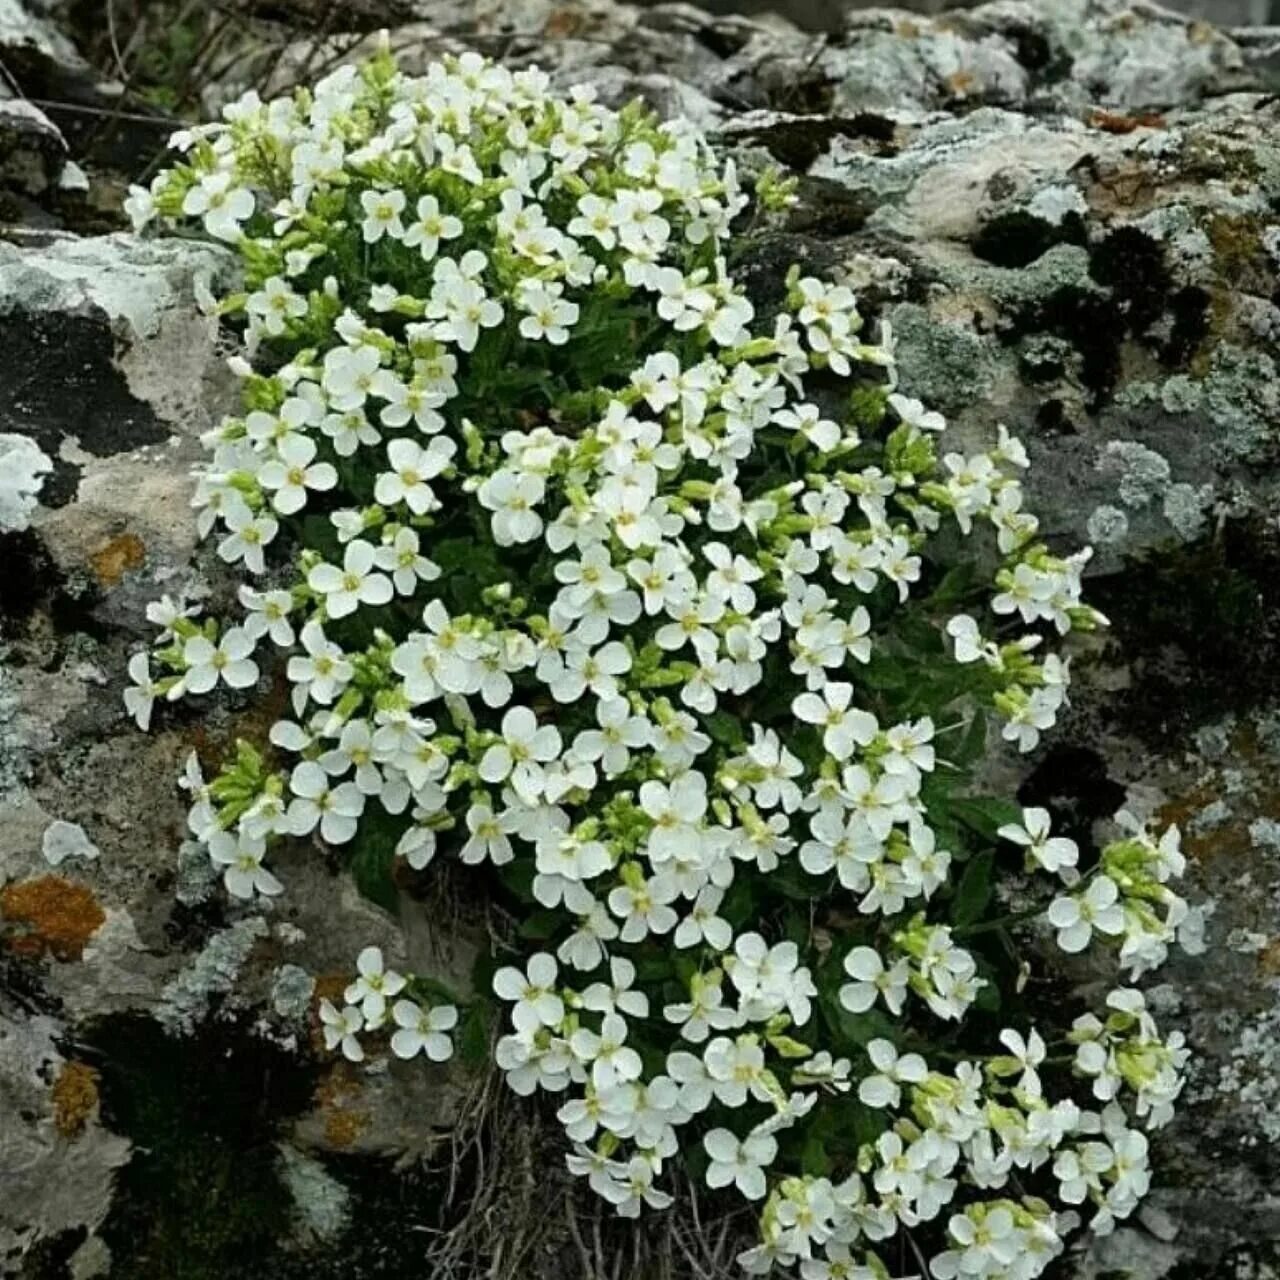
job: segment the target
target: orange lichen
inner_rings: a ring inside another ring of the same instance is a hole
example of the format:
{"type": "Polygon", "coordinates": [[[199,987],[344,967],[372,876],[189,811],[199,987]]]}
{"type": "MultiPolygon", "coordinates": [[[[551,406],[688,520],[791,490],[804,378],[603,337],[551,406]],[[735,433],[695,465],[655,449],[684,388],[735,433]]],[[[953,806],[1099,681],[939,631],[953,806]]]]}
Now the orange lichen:
{"type": "Polygon", "coordinates": [[[65,1064],[54,1083],[51,1093],[54,1123],[58,1132],[68,1138],[78,1135],[95,1112],[99,1102],[98,1073],[91,1067],[76,1060],[65,1064]]]}
{"type": "Polygon", "coordinates": [[[127,571],[139,567],[145,559],[145,546],[140,538],[129,532],[112,539],[89,556],[90,564],[100,583],[107,588],[116,585],[127,571]]]}
{"type": "Polygon", "coordinates": [[[572,8],[556,9],[549,15],[544,24],[543,35],[549,39],[565,39],[581,34],[588,23],[586,15],[572,8]]]}
{"type": "Polygon", "coordinates": [[[1115,134],[1126,134],[1143,127],[1154,128],[1162,128],[1165,124],[1164,117],[1154,112],[1141,112],[1133,114],[1122,114],[1095,107],[1086,117],[1085,121],[1090,127],[1115,134]]]}
{"type": "Polygon", "coordinates": [[[1260,952],[1258,958],[1259,967],[1264,974],[1271,978],[1280,973],[1280,938],[1276,938],[1267,943],[1260,952]]]}
{"type": "Polygon", "coordinates": [[[48,875],[29,880],[14,882],[0,889],[0,911],[7,920],[27,926],[5,940],[11,950],[21,955],[40,956],[48,953],[60,960],[79,959],[88,940],[105,920],[105,914],[88,887],[54,875],[48,875]]]}
{"type": "Polygon", "coordinates": [[[324,1117],[324,1129],[326,1140],[335,1148],[349,1148],[369,1125],[368,1113],[357,1106],[363,1088],[352,1073],[347,1062],[338,1062],[320,1081],[315,1092],[315,1099],[324,1117]]]}

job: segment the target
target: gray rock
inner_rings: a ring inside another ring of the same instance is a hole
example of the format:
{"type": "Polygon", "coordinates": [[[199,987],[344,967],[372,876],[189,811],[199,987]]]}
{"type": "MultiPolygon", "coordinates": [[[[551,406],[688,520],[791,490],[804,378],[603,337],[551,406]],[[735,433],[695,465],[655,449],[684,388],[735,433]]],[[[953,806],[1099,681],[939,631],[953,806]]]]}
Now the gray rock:
{"type": "Polygon", "coordinates": [[[22,1012],[0,994],[0,1269],[7,1272],[41,1242],[83,1227],[91,1233],[104,1221],[110,1207],[115,1173],[129,1158],[129,1142],[103,1127],[97,1115],[96,1086],[84,1065],[75,1067],[77,1089],[59,1094],[58,1081],[64,1078],[69,1066],[54,1042],[65,1030],[51,1018],[22,1012]]]}
{"type": "Polygon", "coordinates": [[[39,197],[58,187],[69,150],[61,132],[40,109],[24,99],[5,96],[0,90],[0,188],[7,188],[25,196],[39,197]]]}

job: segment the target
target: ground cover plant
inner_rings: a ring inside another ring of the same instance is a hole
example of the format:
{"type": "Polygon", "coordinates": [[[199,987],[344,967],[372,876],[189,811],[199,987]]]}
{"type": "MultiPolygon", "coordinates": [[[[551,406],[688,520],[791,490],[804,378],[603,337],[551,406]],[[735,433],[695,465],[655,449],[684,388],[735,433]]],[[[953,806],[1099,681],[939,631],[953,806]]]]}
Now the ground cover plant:
{"type": "Polygon", "coordinates": [[[517,1094],[553,1094],[572,1171],[626,1218],[669,1206],[672,1165],[757,1207],[759,1241],[739,1259],[754,1274],[787,1267],[807,1279],[885,1276],[903,1248],[935,1277],[1035,1277],[1081,1221],[1102,1232],[1133,1211],[1148,1185],[1147,1134],[1170,1120],[1187,1055],[1178,1032],[1162,1036],[1134,981],[1162,962],[1184,916],[1177,831],[1153,833],[1121,814],[1119,838],[1094,850],[1055,833],[1049,813],[984,793],[977,779],[995,739],[1031,751],[1067,702],[1070,634],[1105,624],[1080,594],[1086,553],[1054,554],[1022,500],[1026,450],[996,423],[984,452],[950,448],[945,419],[897,385],[891,333],[866,321],[849,287],[793,269],[768,313],[745,296],[731,267],[751,224],[786,206],[789,187],[767,172],[747,186],[690,125],[554,89],[545,75],[463,54],[409,78],[383,55],[273,103],[245,97],[218,122],[177,136],[181,160],[129,200],[137,227],[220,239],[240,252],[245,289],[218,305],[243,335],[243,410],[210,433],[196,499],[200,529],[245,576],[239,620],[206,619],[181,599],[156,602],[157,647],[134,658],[127,702],[142,728],[166,701],[258,685],[267,661],[283,662],[293,712],[206,777],[189,765],[190,825],[237,899],[288,892],[270,866],[278,842],[310,837],[343,851],[364,891],[393,906],[397,863],[428,877],[446,860],[466,866],[518,914],[519,926],[465,1008],[428,973],[396,973],[369,947],[343,1000],[319,1008],[331,1051],[443,1061],[494,1006],[503,1018],[495,1059],[517,1094]],[[1031,965],[1054,971],[1055,947],[1117,977],[1094,1007],[1034,999],[1031,965]],[[1018,948],[1018,928],[1045,944],[1018,948]]]}

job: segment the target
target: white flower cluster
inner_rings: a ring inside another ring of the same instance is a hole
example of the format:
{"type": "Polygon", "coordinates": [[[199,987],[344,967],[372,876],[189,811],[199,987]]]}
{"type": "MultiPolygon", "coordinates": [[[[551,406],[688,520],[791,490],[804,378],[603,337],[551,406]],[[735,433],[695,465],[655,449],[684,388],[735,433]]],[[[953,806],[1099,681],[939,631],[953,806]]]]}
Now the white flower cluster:
{"type": "MultiPolygon", "coordinates": [[[[282,891],[263,859],[277,840],[305,835],[356,847],[371,820],[395,828],[397,856],[419,871],[441,856],[481,865],[551,920],[546,948],[492,975],[510,1023],[496,1054],[513,1090],[559,1094],[570,1168],[627,1217],[670,1202],[661,1177],[677,1158],[761,1205],[761,1243],[742,1258],[755,1273],[794,1263],[804,1278],[888,1275],[878,1256],[898,1231],[933,1225],[935,1276],[1031,1278],[1057,1254],[1072,1218],[1027,1188],[1095,1206],[1098,1229],[1129,1213],[1146,1186],[1145,1137],[1126,1120],[1126,1099],[1148,1128],[1168,1120],[1186,1050],[1159,1036],[1136,991],[1115,992],[1105,1023],[1089,1015],[1058,1037],[1008,1027],[987,1053],[954,1040],[969,1008],[999,985],[966,938],[961,907],[974,854],[946,813],[974,731],[994,711],[1008,740],[1030,750],[1064,705],[1070,671],[1044,639],[1103,621],[1080,597],[1084,554],[1062,558],[1040,543],[1017,477],[1028,457],[1004,429],[986,453],[939,452],[945,419],[895,390],[890,334],[872,340],[849,288],[792,273],[777,314],[760,317],[725,263],[731,224],[750,199],[691,126],[603,108],[586,89],[554,97],[545,76],[462,55],[407,78],[383,57],[279,102],[244,101],[176,141],[188,159],[130,199],[137,224],[191,221],[243,249],[249,289],[224,307],[245,317],[249,347],[272,355],[268,374],[239,361],[247,411],[211,432],[196,501],[201,531],[257,581],[243,588],[244,621],[222,630],[171,600],[154,606],[161,646],[133,663],[129,708],[145,728],[155,700],[255,684],[264,645],[286,651],[293,715],[271,729],[272,763],[249,744],[208,784],[193,770],[191,826],[240,898],[282,891]],[[952,609],[930,542],[942,530],[983,539],[996,564],[985,622],[952,609]],[[814,913],[787,918],[784,885],[814,913]],[[267,561],[277,546],[295,557],[291,575],[267,561]]],[[[1165,882],[1180,869],[1175,838],[1133,833],[1082,878],[1075,848],[1034,808],[1000,834],[1067,889],[1048,910],[1066,951],[1113,937],[1133,973],[1159,963],[1185,909],[1165,882]]],[[[322,1006],[325,1040],[353,1060],[390,1016],[394,1054],[447,1058],[457,1009],[399,997],[407,984],[368,949],[344,1008],[322,1006]]]]}
{"type": "Polygon", "coordinates": [[[390,1038],[390,1048],[397,1058],[410,1059],[422,1054],[432,1062],[442,1062],[453,1056],[453,1043],[448,1034],[458,1025],[458,1009],[452,1004],[411,999],[403,994],[412,984],[413,978],[385,968],[381,951],[373,946],[365,948],[357,959],[357,978],[345,989],[343,1006],[339,1008],[326,998],[320,1001],[319,1014],[326,1049],[339,1050],[349,1062],[362,1062],[366,1051],[358,1036],[379,1031],[387,1025],[389,1015],[395,1029],[390,1038]]]}

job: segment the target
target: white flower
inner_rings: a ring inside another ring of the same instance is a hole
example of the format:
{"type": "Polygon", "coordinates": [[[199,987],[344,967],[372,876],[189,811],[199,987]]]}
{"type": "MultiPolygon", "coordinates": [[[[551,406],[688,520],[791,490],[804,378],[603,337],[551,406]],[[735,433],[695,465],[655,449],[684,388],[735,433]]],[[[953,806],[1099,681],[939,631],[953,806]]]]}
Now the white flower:
{"type": "Polygon", "coordinates": [[[149,729],[153,704],[159,693],[151,675],[150,662],[147,652],[133,654],[128,665],[128,675],[134,683],[125,689],[123,698],[127,711],[134,719],[139,729],[145,731],[149,729]]]}
{"type": "Polygon", "coordinates": [[[265,635],[280,647],[293,646],[296,638],[289,616],[295,606],[291,592],[284,590],[258,592],[246,584],[241,586],[239,593],[240,602],[249,611],[244,622],[244,629],[256,642],[265,635]]]}
{"type": "Polygon", "coordinates": [[[353,1062],[361,1062],[364,1058],[364,1051],[357,1038],[359,1032],[364,1029],[364,1021],[359,1007],[348,1005],[340,1010],[327,999],[322,999],[319,1008],[325,1046],[330,1051],[340,1047],[344,1057],[353,1062]]]}
{"type": "Polygon", "coordinates": [[[410,248],[418,248],[423,258],[429,261],[436,256],[441,240],[453,239],[462,234],[464,229],[462,221],[454,215],[441,213],[438,201],[434,196],[427,195],[420,198],[416,206],[416,217],[403,235],[403,243],[410,248]]]}
{"type": "Polygon", "coordinates": [[[704,885],[700,890],[687,915],[681,921],[674,936],[674,945],[678,948],[687,948],[704,943],[717,951],[727,951],[731,945],[733,937],[732,929],[728,922],[716,914],[723,900],[725,891],[716,885],[704,885]]]}
{"type": "Polygon", "coordinates": [[[294,514],[306,506],[308,489],[327,491],[333,489],[337,482],[337,474],[332,464],[314,461],[317,451],[314,442],[303,436],[290,435],[279,444],[276,459],[265,464],[258,473],[258,479],[263,488],[272,491],[272,504],[280,514],[294,514]]]}
{"type": "Polygon", "coordinates": [[[280,276],[273,276],[266,280],[261,290],[250,295],[246,302],[246,311],[258,318],[264,332],[271,336],[279,336],[285,333],[288,320],[300,317],[307,313],[307,303],[280,276]]]}
{"type": "Polygon", "coordinates": [[[842,439],[841,429],[835,422],[821,417],[820,411],[816,405],[806,403],[774,412],[772,420],[779,425],[801,433],[819,452],[829,452],[838,446],[842,439]]]}
{"type": "Polygon", "coordinates": [[[226,889],[232,896],[248,900],[259,894],[272,897],[283,892],[283,884],[261,864],[266,852],[264,839],[250,837],[244,834],[218,830],[208,837],[207,845],[211,860],[224,868],[223,879],[226,889]]]}
{"type": "Polygon", "coordinates": [[[493,513],[492,528],[494,539],[500,547],[533,541],[542,533],[543,520],[534,508],[544,499],[545,485],[540,476],[500,469],[483,483],[478,492],[480,502],[493,513]]]}
{"type": "Polygon", "coordinates": [[[527,280],[522,282],[518,296],[519,306],[528,313],[519,321],[520,334],[529,340],[544,340],[553,345],[562,345],[568,341],[570,327],[578,321],[579,305],[563,298],[563,286],[557,282],[546,282],[527,280]]]}
{"type": "Polygon", "coordinates": [[[398,994],[406,986],[406,978],[394,971],[385,969],[381,950],[375,946],[368,946],[361,951],[357,959],[357,979],[346,987],[344,998],[348,1004],[359,1005],[367,1027],[373,1028],[379,1026],[385,1018],[387,998],[398,994]]]}
{"type": "Polygon", "coordinates": [[[399,190],[380,191],[370,190],[360,194],[360,203],[365,215],[361,228],[364,241],[371,244],[378,242],[385,236],[398,240],[403,239],[406,233],[401,219],[406,203],[405,194],[399,190]]]}
{"type": "Polygon", "coordinates": [[[866,1105],[876,1108],[897,1108],[901,1102],[901,1085],[905,1083],[917,1084],[925,1080],[927,1073],[926,1063],[920,1055],[911,1052],[900,1057],[893,1043],[881,1037],[870,1041],[866,1046],[866,1051],[876,1071],[862,1079],[858,1088],[859,1099],[866,1105]]]}
{"type": "Polygon", "coordinates": [[[307,585],[323,598],[326,612],[330,618],[338,619],[353,613],[360,604],[379,606],[389,602],[393,595],[392,582],[384,575],[376,571],[377,549],[368,541],[357,539],[349,543],[346,549],[342,568],[326,563],[317,564],[308,574],[307,585]]]}
{"type": "Polygon", "coordinates": [[[1090,943],[1094,929],[1109,935],[1116,935],[1124,931],[1124,912],[1118,903],[1119,891],[1115,881],[1106,875],[1099,875],[1090,882],[1082,894],[1058,897],[1051,903],[1046,914],[1049,921],[1058,931],[1057,943],[1065,951],[1071,953],[1083,951],[1090,943]]]}
{"type": "Polygon", "coordinates": [[[308,699],[324,704],[331,703],[354,675],[354,668],[346,658],[342,648],[325,637],[322,627],[318,622],[310,621],[302,629],[299,637],[306,655],[290,657],[286,674],[294,686],[294,709],[300,714],[308,699]]]}
{"type": "Polygon", "coordinates": [[[878,998],[882,998],[890,1011],[896,1016],[901,1014],[907,992],[909,967],[905,960],[899,960],[886,969],[878,952],[873,947],[859,946],[851,949],[846,955],[843,963],[846,972],[854,981],[840,986],[839,997],[841,1004],[852,1013],[863,1013],[870,1009],[878,998]]]}
{"type": "Polygon", "coordinates": [[[842,762],[850,758],[857,747],[869,745],[878,733],[878,725],[874,716],[867,712],[850,706],[853,690],[852,684],[840,682],[828,682],[819,693],[801,693],[793,700],[792,709],[798,719],[823,727],[823,744],[833,758],[842,762]]]}
{"type": "Polygon", "coordinates": [[[318,827],[322,838],[330,844],[345,843],[353,838],[358,826],[358,819],[365,809],[366,798],[353,783],[345,782],[331,789],[328,776],[317,763],[305,761],[295,767],[290,778],[290,789],[294,797],[288,808],[289,829],[295,835],[308,835],[318,827]]]}
{"type": "Polygon", "coordinates": [[[255,642],[244,628],[228,628],[216,644],[204,635],[193,636],[184,643],[182,655],[186,667],[181,682],[169,696],[174,697],[177,692],[205,693],[211,691],[220,681],[233,688],[244,688],[256,683],[259,673],[257,665],[251,658],[255,642]]]}
{"type": "Polygon", "coordinates": [[[509,709],[504,715],[501,726],[501,741],[488,748],[480,761],[479,774],[486,782],[498,783],[510,778],[517,793],[530,804],[536,802],[545,784],[544,764],[558,757],[562,744],[558,730],[552,725],[539,726],[534,712],[526,707],[517,706],[509,709]]]}
{"type": "Polygon", "coordinates": [[[265,514],[254,514],[241,502],[230,510],[225,521],[229,534],[218,545],[218,555],[230,564],[242,560],[251,572],[259,574],[265,572],[265,560],[263,550],[275,537],[279,526],[275,519],[265,514]]]}
{"type": "Polygon", "coordinates": [[[392,1015],[398,1029],[391,1036],[391,1049],[398,1058],[411,1059],[421,1052],[432,1062],[443,1062],[452,1056],[453,1044],[447,1033],[458,1024],[458,1011],[455,1006],[442,1004],[433,1006],[427,1010],[410,1000],[398,1000],[393,1007],[392,1015]]]}
{"type": "Polygon", "coordinates": [[[487,860],[498,866],[512,861],[515,855],[509,836],[518,829],[521,820],[517,809],[508,809],[497,815],[488,804],[473,804],[467,810],[465,820],[470,836],[459,852],[460,859],[465,863],[474,864],[487,860]]]}
{"type": "Polygon", "coordinates": [[[715,1189],[733,1184],[750,1201],[764,1198],[767,1189],[764,1171],[773,1161],[777,1153],[777,1140],[768,1134],[752,1134],[741,1141],[728,1129],[716,1128],[704,1135],[703,1144],[711,1161],[706,1172],[707,1185],[715,1189]]]}
{"type": "Polygon", "coordinates": [[[468,352],[474,350],[482,329],[491,328],[502,322],[504,312],[500,303],[487,296],[482,285],[454,270],[440,270],[449,259],[437,259],[437,276],[427,308],[427,315],[436,318],[435,335],[439,340],[453,342],[461,351],[468,352]]]}
{"type": "Polygon", "coordinates": [[[1046,809],[1037,807],[1023,808],[1022,824],[1005,824],[998,829],[998,836],[1026,848],[1028,855],[1046,871],[1056,873],[1076,865],[1079,851],[1074,841],[1064,837],[1050,837],[1051,817],[1046,809]]]}
{"type": "Polygon", "coordinates": [[[232,175],[223,170],[205,175],[186,192],[181,210],[189,216],[202,217],[206,230],[216,238],[230,242],[238,241],[243,234],[241,224],[253,215],[255,204],[254,197],[246,187],[232,187],[232,175]]]}
{"type": "Polygon", "coordinates": [[[946,429],[946,421],[943,415],[937,411],[929,410],[917,399],[910,398],[894,392],[888,397],[887,402],[903,423],[924,431],[940,432],[946,429]]]}
{"type": "Polygon", "coordinates": [[[573,754],[583,760],[601,763],[606,776],[614,776],[625,770],[631,759],[631,753],[649,746],[652,741],[652,726],[645,716],[631,713],[630,704],[622,697],[607,697],[597,700],[596,715],[600,730],[584,730],[575,737],[572,748],[573,754]]]}
{"type": "Polygon", "coordinates": [[[379,475],[375,487],[375,499],[385,507],[403,503],[416,515],[421,515],[437,507],[439,503],[428,482],[442,474],[451,464],[456,448],[454,440],[438,435],[424,448],[411,440],[398,437],[388,445],[387,454],[390,470],[379,475]]]}
{"type": "Polygon", "coordinates": [[[599,1034],[580,1027],[570,1038],[570,1047],[579,1061],[590,1065],[592,1085],[598,1090],[609,1090],[622,1083],[638,1079],[642,1072],[642,1063],[639,1053],[625,1045],[627,1026],[625,1019],[614,1012],[604,1015],[599,1034]]]}
{"type": "Polygon", "coordinates": [[[531,956],[524,972],[514,967],[503,967],[496,972],[493,979],[493,991],[501,999],[513,1002],[512,1022],[518,1031],[532,1034],[542,1027],[558,1028],[565,1017],[564,1003],[555,988],[557,977],[557,967],[554,956],[541,952],[531,956]]]}
{"type": "Polygon", "coordinates": [[[1034,1028],[1030,1030],[1026,1039],[1016,1029],[1006,1028],[999,1033],[999,1041],[1006,1046],[1021,1069],[1018,1087],[1034,1095],[1040,1095],[1040,1079],[1037,1069],[1045,1061],[1046,1047],[1042,1038],[1034,1028]]]}

